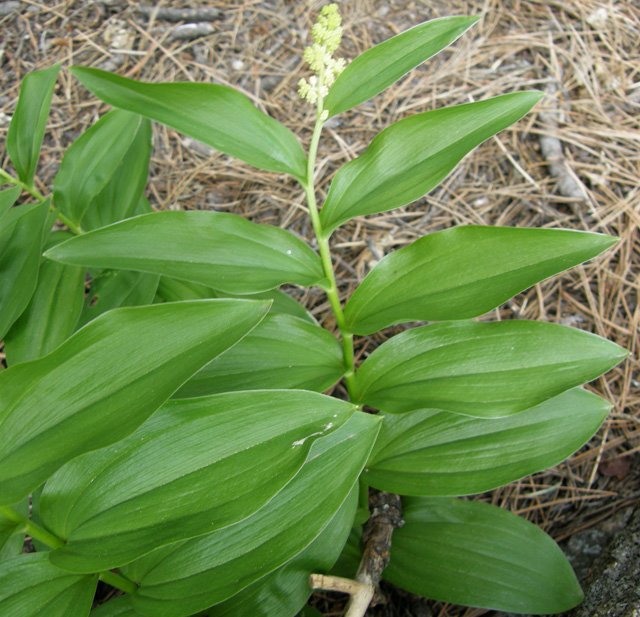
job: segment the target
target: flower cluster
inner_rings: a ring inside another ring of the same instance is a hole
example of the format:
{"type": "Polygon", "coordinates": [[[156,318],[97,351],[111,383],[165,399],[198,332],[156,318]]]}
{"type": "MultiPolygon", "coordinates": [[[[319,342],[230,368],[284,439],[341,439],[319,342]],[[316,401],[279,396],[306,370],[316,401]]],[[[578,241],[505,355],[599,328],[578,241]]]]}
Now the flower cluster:
{"type": "Polygon", "coordinates": [[[333,54],[339,46],[342,34],[341,19],[336,3],[323,7],[317,23],[312,27],[313,44],[307,47],[304,52],[303,57],[310,67],[316,74],[308,79],[301,79],[298,84],[299,88],[298,92],[301,97],[313,104],[322,99],[328,94],[329,89],[339,74],[344,70],[346,63],[343,58],[332,58],[333,54]]]}

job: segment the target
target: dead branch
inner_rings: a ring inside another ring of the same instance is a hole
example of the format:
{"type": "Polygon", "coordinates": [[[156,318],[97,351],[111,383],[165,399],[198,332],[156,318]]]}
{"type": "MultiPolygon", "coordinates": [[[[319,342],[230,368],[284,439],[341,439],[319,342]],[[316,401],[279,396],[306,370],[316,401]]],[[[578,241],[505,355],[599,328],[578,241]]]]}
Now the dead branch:
{"type": "Polygon", "coordinates": [[[312,588],[349,593],[350,597],[344,617],[363,617],[374,599],[383,572],[389,562],[391,541],[393,530],[403,525],[401,503],[400,496],[380,491],[374,491],[370,497],[370,505],[372,512],[363,536],[365,548],[355,580],[311,574],[309,583],[312,588]]]}
{"type": "MultiPolygon", "coordinates": [[[[551,176],[557,180],[558,191],[562,196],[584,200],[585,193],[579,181],[569,168],[566,163],[560,138],[558,124],[556,118],[560,110],[540,112],[540,119],[546,131],[540,138],[540,145],[543,156],[548,165],[551,176]]],[[[548,89],[550,100],[558,89],[555,85],[548,89]]]]}
{"type": "Polygon", "coordinates": [[[217,20],[220,16],[220,10],[212,7],[192,8],[177,8],[146,6],[140,6],[135,9],[148,18],[160,20],[176,22],[180,21],[191,22],[205,22],[217,20]]]}

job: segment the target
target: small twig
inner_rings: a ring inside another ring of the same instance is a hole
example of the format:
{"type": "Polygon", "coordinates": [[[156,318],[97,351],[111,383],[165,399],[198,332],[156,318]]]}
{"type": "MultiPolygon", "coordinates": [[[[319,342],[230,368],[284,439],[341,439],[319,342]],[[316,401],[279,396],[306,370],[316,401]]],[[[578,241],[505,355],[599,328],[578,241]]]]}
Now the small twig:
{"type": "MultiPolygon", "coordinates": [[[[580,182],[566,163],[559,134],[559,128],[556,119],[556,112],[540,112],[539,117],[546,131],[540,138],[540,144],[542,155],[547,163],[551,176],[556,179],[559,193],[566,197],[584,200],[586,195],[580,182]]],[[[549,98],[553,99],[558,87],[553,83],[548,89],[549,98]]]]}
{"type": "Polygon", "coordinates": [[[161,33],[170,30],[166,40],[173,40],[177,41],[182,40],[193,40],[216,32],[215,26],[210,23],[204,22],[198,23],[187,23],[168,28],[159,27],[154,30],[161,33]]]}
{"type": "Polygon", "coordinates": [[[146,17],[154,16],[154,19],[176,22],[180,21],[191,22],[204,22],[217,20],[220,16],[220,10],[212,7],[192,8],[177,8],[146,6],[140,6],[135,9],[146,17]]]}
{"type": "Polygon", "coordinates": [[[355,580],[314,574],[310,575],[310,586],[315,589],[320,589],[348,593],[350,597],[344,617],[363,617],[374,599],[382,574],[389,561],[391,541],[393,530],[403,525],[400,496],[388,493],[375,491],[370,498],[370,505],[372,512],[363,536],[365,548],[355,580]]]}

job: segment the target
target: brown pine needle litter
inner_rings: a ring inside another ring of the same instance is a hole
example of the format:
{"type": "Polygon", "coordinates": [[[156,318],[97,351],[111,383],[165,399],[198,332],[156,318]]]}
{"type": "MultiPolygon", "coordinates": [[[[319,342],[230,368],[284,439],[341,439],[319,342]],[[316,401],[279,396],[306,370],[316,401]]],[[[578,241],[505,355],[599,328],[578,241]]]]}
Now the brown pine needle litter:
{"type": "MultiPolygon", "coordinates": [[[[526,89],[545,90],[546,99],[521,121],[480,146],[436,189],[410,206],[348,223],[334,234],[332,243],[342,292],[347,296],[381,257],[427,233],[457,225],[475,224],[591,230],[618,236],[621,240],[601,257],[532,288],[487,316],[491,319],[537,319],[577,327],[610,339],[633,352],[629,359],[587,387],[610,400],[614,409],[600,432],[572,458],[558,466],[480,497],[525,516],[562,541],[638,502],[640,495],[640,373],[638,365],[640,272],[640,8],[636,0],[508,0],[382,0],[342,0],[345,31],[341,54],[350,59],[373,45],[424,20],[447,15],[481,14],[485,17],[454,45],[400,80],[386,92],[329,122],[317,156],[324,179],[318,187],[322,199],[337,168],[363,151],[379,130],[412,113],[526,89]]],[[[256,105],[308,141],[312,125],[311,112],[297,97],[297,81],[306,74],[301,55],[310,38],[310,26],[323,3],[314,1],[132,1],[26,0],[0,3],[0,142],[4,140],[23,75],[58,62],[99,67],[145,81],[204,81],[233,86],[251,98],[256,105]],[[185,19],[199,18],[194,27],[179,21],[181,9],[185,19]]],[[[303,193],[291,178],[257,170],[157,124],[147,196],[156,209],[203,209],[235,212],[258,221],[284,227],[309,240],[312,234],[303,211],[303,193]]],[[[55,92],[38,175],[41,191],[47,195],[64,149],[106,109],[63,69],[55,92]]],[[[316,290],[289,289],[323,324],[331,327],[328,304],[316,290]]],[[[358,340],[357,355],[363,357],[398,328],[358,340]]],[[[482,615],[484,611],[434,604],[433,615],[482,615]]]]}

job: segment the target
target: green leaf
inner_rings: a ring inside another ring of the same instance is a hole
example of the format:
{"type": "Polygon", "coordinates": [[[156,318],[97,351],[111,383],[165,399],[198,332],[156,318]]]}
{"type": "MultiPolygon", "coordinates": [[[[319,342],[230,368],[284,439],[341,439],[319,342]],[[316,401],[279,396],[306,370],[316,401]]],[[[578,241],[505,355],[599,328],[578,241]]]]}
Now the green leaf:
{"type": "MultiPolygon", "coordinates": [[[[293,480],[264,507],[250,517],[236,524],[151,554],[127,566],[124,571],[128,577],[139,583],[139,588],[132,605],[140,612],[160,617],[180,617],[189,615],[226,599],[280,566],[307,547],[331,521],[352,491],[368,457],[379,429],[379,419],[357,411],[340,429],[313,444],[308,459],[293,480]]],[[[351,524],[350,519],[346,525],[345,536],[351,524]]]]}
{"type": "Polygon", "coordinates": [[[602,424],[611,405],[595,395],[581,389],[572,389],[537,406],[506,418],[493,419],[475,418],[434,410],[421,410],[399,415],[385,415],[382,430],[364,477],[365,481],[374,488],[404,495],[442,496],[465,495],[484,492],[560,463],[587,442],[602,424]]]}
{"type": "Polygon", "coordinates": [[[93,617],[141,617],[141,614],[135,611],[131,605],[131,596],[127,594],[114,598],[102,604],[91,611],[90,616],[93,617]]]}
{"type": "MultiPolygon", "coordinates": [[[[160,280],[157,292],[158,297],[167,302],[201,298],[232,297],[243,297],[224,293],[203,285],[163,276],[160,280]]],[[[251,294],[251,299],[272,300],[271,313],[283,313],[300,318],[317,325],[317,321],[300,303],[286,293],[277,289],[273,289],[262,293],[251,294]]]]}
{"type": "MultiPolygon", "coordinates": [[[[0,191],[0,220],[5,215],[21,195],[22,187],[18,186],[0,191]]],[[[0,233],[2,233],[2,229],[4,228],[5,222],[0,222],[0,233]]]]}
{"type": "Polygon", "coordinates": [[[625,350],[611,342],[586,332],[556,324],[515,320],[490,323],[468,322],[450,322],[421,327],[401,333],[384,343],[369,356],[356,374],[358,395],[361,402],[392,414],[420,409],[437,409],[480,417],[503,417],[525,410],[567,390],[596,378],[617,364],[629,354],[625,350]]]}
{"type": "Polygon", "coordinates": [[[143,617],[140,613],[136,612],[131,605],[131,597],[128,593],[114,598],[98,606],[91,611],[90,617],[143,617]]]}
{"type": "Polygon", "coordinates": [[[29,73],[22,80],[18,102],[7,131],[6,144],[7,152],[18,174],[20,180],[27,185],[32,185],[49,112],[53,92],[61,64],[57,64],[49,68],[29,73]]]}
{"type": "Polygon", "coordinates": [[[324,108],[329,111],[329,117],[350,109],[380,93],[404,75],[451,44],[480,19],[476,16],[454,16],[435,19],[422,23],[387,40],[362,53],[350,63],[332,86],[324,102],[324,108]]]}
{"type": "Polygon", "coordinates": [[[198,211],[183,212],[163,211],[135,217],[76,237],[46,252],[48,258],[66,263],[104,268],[136,270],[173,277],[202,284],[227,293],[248,294],[264,291],[288,283],[310,286],[323,281],[324,275],[320,259],[304,242],[285,230],[270,226],[257,224],[233,214],[198,211]]]}
{"type": "Polygon", "coordinates": [[[49,207],[49,200],[42,203],[25,205],[11,209],[0,220],[0,340],[2,340],[9,329],[27,306],[36,287],[43,236],[43,230],[49,207]]]}
{"type": "Polygon", "coordinates": [[[267,316],[259,326],[241,342],[207,365],[179,389],[174,397],[185,398],[241,390],[278,389],[302,389],[321,392],[327,389],[342,377],[346,371],[340,343],[330,332],[316,325],[286,314],[272,314],[267,316]]]}
{"type": "MultiPolygon", "coordinates": [[[[5,342],[6,357],[8,365],[34,360],[51,352],[73,333],[83,304],[85,271],[82,267],[64,265],[43,259],[40,266],[36,289],[27,307],[6,335],[5,342]]],[[[62,230],[50,235],[48,243],[51,246],[72,236],[62,230]]]]}
{"type": "Polygon", "coordinates": [[[286,293],[277,289],[267,291],[257,294],[253,294],[249,297],[257,299],[269,299],[273,301],[271,309],[271,313],[279,313],[293,316],[304,320],[314,325],[318,325],[316,320],[303,305],[286,293]]]}
{"type": "Polygon", "coordinates": [[[171,127],[214,148],[261,169],[290,174],[304,182],[306,175],[306,158],[296,137],[283,125],[256,109],[247,97],[231,88],[215,84],[195,83],[143,83],[93,68],[81,67],[71,67],[71,72],[96,96],[110,105],[131,111],[171,127]]]}
{"type": "Polygon", "coordinates": [[[314,615],[305,611],[311,607],[304,607],[312,591],[309,586],[309,576],[313,573],[326,573],[336,560],[349,532],[357,504],[357,489],[354,489],[331,521],[318,537],[301,552],[285,564],[225,601],[209,609],[209,617],[291,617],[303,608],[303,615],[314,615]]]}
{"type": "Polygon", "coordinates": [[[0,478],[0,504],[15,503],[34,489],[65,462],[82,453],[115,442],[133,431],[148,417],[188,378],[218,354],[237,342],[262,319],[268,308],[267,303],[242,300],[206,300],[118,309],[97,318],[44,358],[11,367],[0,373],[0,478]]]}
{"type": "MultiPolygon", "coordinates": [[[[13,521],[0,514],[0,562],[5,561],[8,559],[19,556],[22,552],[25,538],[25,533],[20,524],[13,521]]],[[[27,497],[12,507],[23,517],[28,518],[29,508],[29,498],[27,497]]]]}
{"type": "Polygon", "coordinates": [[[101,193],[119,170],[139,131],[141,123],[145,122],[140,116],[121,110],[113,110],[105,115],[87,130],[66,150],[53,184],[54,203],[57,209],[76,224],[80,223],[92,200],[101,193]]]}
{"type": "Polygon", "coordinates": [[[122,155],[121,161],[104,187],[90,202],[81,222],[83,228],[87,230],[99,228],[140,213],[139,208],[139,202],[147,182],[152,145],[151,124],[147,119],[140,119],[127,151],[122,155]]]}
{"type": "Polygon", "coordinates": [[[486,313],[520,292],[538,282],[595,256],[616,242],[615,238],[600,234],[563,230],[465,226],[430,234],[403,248],[388,255],[377,264],[356,290],[345,306],[345,317],[348,329],[357,334],[370,334],[391,325],[413,321],[439,321],[467,319],[486,313]]]}
{"type": "Polygon", "coordinates": [[[78,327],[82,326],[104,313],[115,308],[151,304],[154,298],[160,276],[156,275],[124,270],[106,270],[93,278],[78,322],[78,327]]]}
{"type": "Polygon", "coordinates": [[[328,234],[353,217],[383,212],[405,205],[421,197],[440,183],[463,157],[483,141],[517,121],[539,101],[542,95],[538,92],[519,92],[471,103],[426,112],[403,119],[381,132],[362,155],[346,164],[336,173],[320,215],[323,230],[328,234]]]}
{"type": "Polygon", "coordinates": [[[41,516],[44,525],[67,543],[49,554],[53,564],[71,571],[98,571],[120,566],[166,544],[205,534],[244,519],[264,505],[293,478],[305,461],[311,444],[317,437],[341,426],[353,413],[354,405],[315,393],[299,391],[256,391],[217,395],[181,401],[170,401],[127,439],[70,461],[47,482],[41,500],[41,516]]]}
{"type": "Polygon", "coordinates": [[[78,575],[63,571],[50,564],[45,553],[31,553],[0,563],[0,614],[13,617],[85,617],[89,614],[98,579],[97,575],[78,575]]]}
{"type": "MultiPolygon", "coordinates": [[[[352,527],[346,542],[338,558],[330,570],[331,575],[347,578],[355,579],[363,554],[363,544],[362,540],[363,534],[363,527],[361,525],[352,527]]],[[[365,483],[367,494],[367,502],[368,500],[368,487],[365,483]]],[[[364,485],[363,480],[361,476],[360,485],[364,485]]],[[[382,426],[384,427],[384,421],[382,426]]]]}
{"type": "Polygon", "coordinates": [[[508,512],[484,503],[444,498],[436,499],[408,498],[403,501],[405,526],[394,531],[390,563],[382,575],[386,580],[413,593],[435,600],[509,612],[540,614],[556,614],[567,610],[579,603],[583,596],[571,567],[555,542],[535,525],[508,512]]]}

